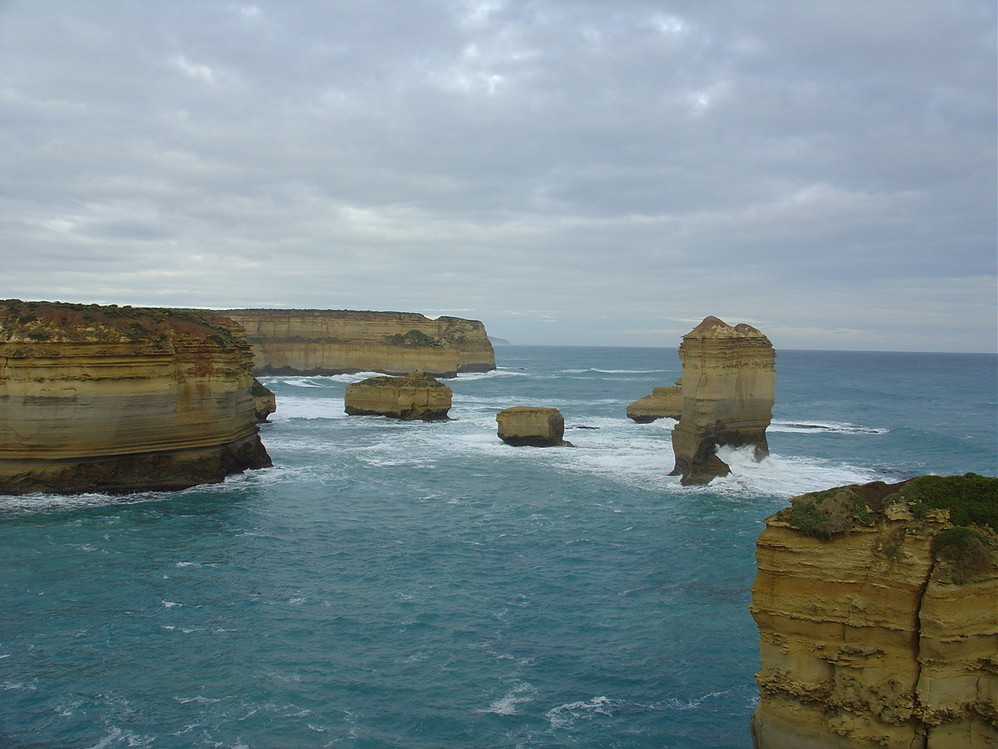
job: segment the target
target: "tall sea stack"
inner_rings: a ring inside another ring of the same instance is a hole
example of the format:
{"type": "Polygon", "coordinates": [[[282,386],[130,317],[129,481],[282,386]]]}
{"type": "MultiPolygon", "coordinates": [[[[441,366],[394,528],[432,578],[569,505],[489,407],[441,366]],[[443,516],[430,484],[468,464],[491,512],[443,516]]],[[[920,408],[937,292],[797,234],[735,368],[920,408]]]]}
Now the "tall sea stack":
{"type": "Polygon", "coordinates": [[[0,300],[0,494],[105,492],[112,493],[178,489],[222,480],[229,474],[272,464],[260,440],[253,401],[252,353],[238,326],[224,317],[169,310],[0,300]]]}
{"type": "Polygon", "coordinates": [[[679,422],[671,434],[676,463],[671,475],[682,475],[682,485],[705,484],[715,477],[727,475],[731,470],[715,453],[720,444],[735,447],[752,446],[755,460],[760,460],[769,454],[766,430],[771,421],[775,394],[775,352],[768,338],[755,328],[743,323],[732,327],[715,317],[709,316],[684,337],[679,348],[682,370],[679,386],[682,397],[682,410],[679,422]]]}

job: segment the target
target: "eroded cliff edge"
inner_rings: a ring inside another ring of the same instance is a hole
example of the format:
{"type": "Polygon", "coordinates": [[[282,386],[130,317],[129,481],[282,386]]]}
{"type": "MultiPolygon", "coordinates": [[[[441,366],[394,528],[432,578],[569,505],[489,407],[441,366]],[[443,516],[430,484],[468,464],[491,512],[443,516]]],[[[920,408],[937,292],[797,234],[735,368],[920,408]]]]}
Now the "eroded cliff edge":
{"type": "Polygon", "coordinates": [[[314,374],[325,375],[373,371],[400,376],[418,369],[436,377],[452,377],[461,372],[491,371],[496,368],[494,351],[483,324],[478,321],[446,316],[433,319],[417,313],[353,311],[345,310],[299,310],[245,309],[222,312],[242,326],[253,349],[256,373],[262,375],[285,374],[314,374]]]}
{"type": "Polygon", "coordinates": [[[676,391],[682,405],[678,423],[671,434],[676,463],[671,475],[680,475],[682,485],[707,483],[715,477],[727,475],[731,469],[715,454],[718,446],[743,447],[752,446],[754,460],[760,460],[769,454],[766,430],[771,423],[775,392],[775,352],[769,339],[757,329],[744,323],[732,326],[713,316],[708,316],[682,339],[679,350],[683,370],[676,391]]]}
{"type": "Polygon", "coordinates": [[[19,494],[38,492],[65,493],[97,492],[120,493],[149,490],[172,490],[221,480],[235,472],[272,465],[259,436],[252,396],[252,352],[239,327],[225,317],[172,310],[0,300],[0,493],[19,494]]]}
{"type": "Polygon", "coordinates": [[[758,573],[752,591],[752,613],[760,632],[759,704],[751,723],[757,749],[924,747],[928,749],[968,749],[998,745],[998,479],[969,474],[955,477],[928,476],[893,485],[877,483],[802,495],[792,500],[792,506],[769,518],[757,544],[758,573]]]}

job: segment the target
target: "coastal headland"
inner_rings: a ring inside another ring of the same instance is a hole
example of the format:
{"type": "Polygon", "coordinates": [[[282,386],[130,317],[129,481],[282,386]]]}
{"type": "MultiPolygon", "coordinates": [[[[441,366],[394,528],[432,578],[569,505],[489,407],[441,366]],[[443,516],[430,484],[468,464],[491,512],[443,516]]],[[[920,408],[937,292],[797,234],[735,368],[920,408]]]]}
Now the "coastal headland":
{"type": "Polygon", "coordinates": [[[238,325],[218,314],[175,310],[8,300],[0,302],[0,493],[121,493],[150,490],[173,490],[221,480],[233,473],[272,465],[259,436],[253,400],[252,352],[238,325]]]}
{"type": "Polygon", "coordinates": [[[770,517],[756,544],[757,575],[752,591],[752,613],[760,631],[759,703],[751,722],[756,749],[873,749],[877,747],[928,747],[932,749],[966,749],[998,746],[998,478],[967,474],[963,476],[926,476],[895,484],[873,483],[804,494],[791,500],[791,506],[770,517]]]}
{"type": "Polygon", "coordinates": [[[233,309],[220,312],[241,325],[252,347],[256,373],[260,375],[292,374],[329,375],[372,371],[401,376],[418,369],[433,377],[455,377],[458,373],[491,371],[496,368],[494,349],[481,321],[446,316],[430,318],[418,313],[337,310],[233,309]]]}

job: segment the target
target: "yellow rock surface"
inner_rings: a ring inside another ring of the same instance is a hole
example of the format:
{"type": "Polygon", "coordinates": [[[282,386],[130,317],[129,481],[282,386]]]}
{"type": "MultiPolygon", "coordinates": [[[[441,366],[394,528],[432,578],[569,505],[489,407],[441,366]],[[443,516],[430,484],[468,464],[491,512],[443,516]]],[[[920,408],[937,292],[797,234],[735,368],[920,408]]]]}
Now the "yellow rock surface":
{"type": "Polygon", "coordinates": [[[555,408],[521,406],[508,408],[498,413],[496,418],[498,426],[497,432],[500,439],[507,444],[515,446],[536,446],[540,447],[559,446],[572,446],[563,439],[565,425],[563,415],[555,408]]]}
{"type": "Polygon", "coordinates": [[[451,389],[422,372],[416,371],[402,377],[375,377],[347,386],[344,400],[346,413],[353,415],[381,415],[406,420],[447,420],[452,401],[451,389]]]}
{"type": "Polygon", "coordinates": [[[338,310],[228,310],[223,313],[242,325],[253,348],[256,373],[261,374],[334,374],[370,371],[399,375],[418,369],[439,377],[451,377],[460,372],[490,371],[496,368],[493,347],[481,322],[453,317],[428,318],[415,313],[350,311],[338,310]]]}
{"type": "MultiPolygon", "coordinates": [[[[944,531],[952,533],[947,511],[924,512],[922,521],[898,509],[897,492],[908,492],[920,480],[904,485],[866,485],[876,490],[859,494],[860,502],[851,501],[851,520],[831,520],[824,538],[805,535],[787,510],[770,517],[757,543],[757,576],[752,591],[752,613],[760,631],[759,705],[751,721],[756,749],[782,749],[786,747],[927,747],[933,749],[969,749],[998,746],[998,564],[992,531],[974,526],[979,537],[990,537],[991,544],[969,572],[943,557],[937,537],[944,531]]],[[[841,506],[852,494],[840,494],[832,499],[841,506]]],[[[835,513],[821,505],[825,519],[835,513]]],[[[998,502],[994,487],[988,502],[998,502]]]]}
{"type": "Polygon", "coordinates": [[[671,418],[678,421],[682,415],[683,399],[681,386],[677,383],[674,387],[654,387],[652,393],[629,404],[626,410],[626,415],[637,423],[649,423],[660,418],[671,418]]]}
{"type": "Polygon", "coordinates": [[[239,329],[226,318],[212,318],[175,311],[8,301],[0,302],[0,493],[48,492],[73,493],[93,491],[118,492],[179,488],[222,479],[230,473],[271,465],[258,434],[251,393],[253,356],[239,329]]]}
{"type": "Polygon", "coordinates": [[[679,384],[682,394],[682,413],[671,435],[676,463],[671,475],[682,475],[682,484],[701,484],[729,473],[729,467],[714,454],[718,445],[735,447],[752,446],[756,461],[768,455],[766,428],[770,425],[775,397],[775,353],[769,339],[755,328],[745,324],[730,326],[715,317],[708,317],[682,339],[679,352],[683,368],[679,384]]]}

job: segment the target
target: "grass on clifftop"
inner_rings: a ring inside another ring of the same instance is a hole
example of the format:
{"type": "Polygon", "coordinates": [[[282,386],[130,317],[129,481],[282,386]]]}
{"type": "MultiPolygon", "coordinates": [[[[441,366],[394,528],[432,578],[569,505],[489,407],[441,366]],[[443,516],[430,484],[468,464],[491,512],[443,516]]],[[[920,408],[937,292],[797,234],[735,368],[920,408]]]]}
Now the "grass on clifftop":
{"type": "Polygon", "coordinates": [[[879,482],[863,485],[853,485],[805,494],[791,500],[792,507],[784,511],[784,518],[790,525],[806,535],[827,539],[838,533],[846,532],[856,525],[869,525],[876,516],[882,516],[885,508],[891,504],[904,503],[917,521],[927,520],[930,510],[948,510],[950,523],[958,527],[976,526],[998,531],[998,478],[969,473],[962,476],[924,476],[899,484],[890,485],[879,482]]]}

